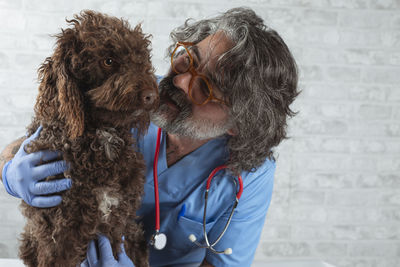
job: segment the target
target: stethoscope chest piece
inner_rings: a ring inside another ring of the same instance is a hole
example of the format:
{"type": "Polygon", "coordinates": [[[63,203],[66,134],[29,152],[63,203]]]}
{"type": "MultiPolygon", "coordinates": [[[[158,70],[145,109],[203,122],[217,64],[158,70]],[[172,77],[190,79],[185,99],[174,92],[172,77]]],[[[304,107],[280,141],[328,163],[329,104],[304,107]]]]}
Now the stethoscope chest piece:
{"type": "Polygon", "coordinates": [[[160,250],[164,249],[166,245],[167,241],[167,238],[165,234],[163,233],[156,232],[152,237],[151,241],[150,241],[152,246],[153,245],[155,249],[160,250]]]}

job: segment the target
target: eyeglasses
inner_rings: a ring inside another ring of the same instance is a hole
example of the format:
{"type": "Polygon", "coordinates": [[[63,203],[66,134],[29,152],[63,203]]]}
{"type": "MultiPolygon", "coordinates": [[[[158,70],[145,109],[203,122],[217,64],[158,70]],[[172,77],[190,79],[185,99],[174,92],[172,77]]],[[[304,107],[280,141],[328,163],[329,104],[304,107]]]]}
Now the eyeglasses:
{"type": "Polygon", "coordinates": [[[193,58],[190,52],[188,46],[193,46],[195,43],[187,42],[177,42],[176,46],[171,55],[171,66],[173,71],[178,74],[182,74],[188,72],[191,74],[191,79],[189,83],[189,88],[188,93],[193,103],[197,105],[203,105],[213,100],[222,103],[226,103],[224,101],[214,96],[212,87],[206,76],[199,74],[196,70],[193,65],[193,58]]]}

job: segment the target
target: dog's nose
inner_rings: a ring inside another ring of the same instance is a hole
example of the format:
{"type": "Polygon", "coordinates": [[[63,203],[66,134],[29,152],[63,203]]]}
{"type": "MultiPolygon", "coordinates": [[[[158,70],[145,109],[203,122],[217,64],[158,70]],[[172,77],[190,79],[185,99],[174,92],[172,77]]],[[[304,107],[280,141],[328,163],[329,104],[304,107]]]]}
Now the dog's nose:
{"type": "Polygon", "coordinates": [[[143,105],[146,107],[152,107],[156,102],[158,98],[158,96],[156,92],[155,91],[147,90],[143,92],[142,92],[141,96],[143,105]]]}

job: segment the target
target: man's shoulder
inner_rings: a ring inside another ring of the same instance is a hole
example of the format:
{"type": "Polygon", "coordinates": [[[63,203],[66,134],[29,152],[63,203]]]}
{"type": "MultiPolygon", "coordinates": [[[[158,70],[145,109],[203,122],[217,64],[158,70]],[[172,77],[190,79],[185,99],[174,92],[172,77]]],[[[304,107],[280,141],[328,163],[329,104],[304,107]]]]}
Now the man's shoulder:
{"type": "Polygon", "coordinates": [[[276,167],[276,163],[273,159],[269,159],[267,158],[261,165],[251,171],[243,171],[241,175],[242,177],[243,183],[243,187],[246,188],[268,188],[273,185],[274,179],[274,175],[276,167]]]}
{"type": "Polygon", "coordinates": [[[276,164],[275,160],[268,158],[266,158],[264,162],[259,166],[250,171],[243,171],[242,173],[242,177],[254,177],[254,178],[265,175],[265,173],[269,173],[274,172],[276,168],[276,164]]]}

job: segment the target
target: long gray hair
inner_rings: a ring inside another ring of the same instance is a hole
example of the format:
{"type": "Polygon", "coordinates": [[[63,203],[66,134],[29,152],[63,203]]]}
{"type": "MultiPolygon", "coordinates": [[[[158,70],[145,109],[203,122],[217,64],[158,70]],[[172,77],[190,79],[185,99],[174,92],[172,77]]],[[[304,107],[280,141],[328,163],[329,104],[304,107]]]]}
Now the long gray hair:
{"type": "Polygon", "coordinates": [[[212,34],[222,31],[235,45],[219,57],[215,66],[216,73],[212,73],[213,80],[222,92],[230,110],[230,115],[233,120],[237,134],[231,137],[228,142],[230,157],[227,164],[233,172],[254,171],[268,158],[275,160],[272,148],[278,145],[282,140],[286,138],[287,118],[296,115],[289,106],[298,94],[297,87],[298,75],[296,63],[288,48],[277,32],[264,25],[263,20],[252,10],[248,8],[234,8],[214,18],[194,22],[189,19],[181,26],[175,29],[170,35],[174,43],[169,48],[170,54],[177,41],[197,43],[212,34]]]}

